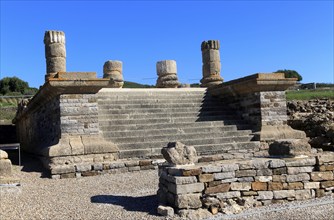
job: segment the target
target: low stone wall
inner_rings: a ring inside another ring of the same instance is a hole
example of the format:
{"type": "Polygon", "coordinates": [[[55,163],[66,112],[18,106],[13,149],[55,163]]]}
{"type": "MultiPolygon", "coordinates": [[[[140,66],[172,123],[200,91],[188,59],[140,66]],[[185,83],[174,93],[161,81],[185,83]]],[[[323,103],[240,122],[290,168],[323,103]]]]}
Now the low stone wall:
{"type": "Polygon", "coordinates": [[[258,206],[287,201],[302,200],[334,194],[334,152],[329,152],[303,158],[286,158],[282,159],[266,158],[256,158],[248,160],[230,160],[218,161],[210,163],[200,163],[193,166],[181,167],[159,166],[159,183],[158,198],[161,205],[173,207],[179,214],[186,215],[195,210],[203,209],[208,210],[215,215],[217,212],[228,213],[236,213],[241,211],[245,207],[249,207],[258,206]]]}

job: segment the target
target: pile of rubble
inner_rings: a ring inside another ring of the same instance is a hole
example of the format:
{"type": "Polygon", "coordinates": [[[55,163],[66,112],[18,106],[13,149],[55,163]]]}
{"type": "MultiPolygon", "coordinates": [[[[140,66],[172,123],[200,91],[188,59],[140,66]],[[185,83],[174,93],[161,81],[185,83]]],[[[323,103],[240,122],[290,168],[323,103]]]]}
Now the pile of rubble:
{"type": "Polygon", "coordinates": [[[327,99],[315,99],[317,100],[301,101],[290,101],[287,103],[288,115],[289,118],[288,123],[292,128],[305,131],[306,135],[310,138],[310,143],[312,147],[317,148],[321,148],[325,150],[330,150],[334,151],[334,101],[327,99]]]}

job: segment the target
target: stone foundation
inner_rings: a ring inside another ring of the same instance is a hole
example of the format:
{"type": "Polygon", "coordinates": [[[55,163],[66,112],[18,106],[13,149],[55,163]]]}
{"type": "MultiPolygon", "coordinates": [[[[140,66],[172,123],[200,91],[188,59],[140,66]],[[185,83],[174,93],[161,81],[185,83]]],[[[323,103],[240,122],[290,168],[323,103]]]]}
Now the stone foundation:
{"type": "Polygon", "coordinates": [[[215,214],[219,212],[232,214],[239,212],[245,207],[251,207],[287,201],[302,200],[334,194],[334,152],[329,152],[302,158],[284,158],[280,159],[268,158],[260,158],[245,160],[231,160],[217,161],[210,163],[200,163],[194,166],[185,166],[173,167],[166,165],[159,166],[159,188],[158,193],[159,203],[164,206],[170,206],[174,208],[176,212],[181,214],[185,211],[190,210],[206,209],[215,214]]]}

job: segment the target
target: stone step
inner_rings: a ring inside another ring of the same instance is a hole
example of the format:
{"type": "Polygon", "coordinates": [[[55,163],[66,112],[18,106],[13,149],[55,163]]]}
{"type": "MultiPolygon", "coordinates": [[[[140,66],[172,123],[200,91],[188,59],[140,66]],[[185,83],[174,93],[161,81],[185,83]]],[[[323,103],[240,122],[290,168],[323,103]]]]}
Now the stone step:
{"type": "Polygon", "coordinates": [[[219,116],[213,116],[193,117],[187,117],[177,118],[171,117],[159,118],[155,118],[135,119],[124,119],[104,120],[99,122],[99,123],[103,128],[103,126],[122,125],[129,125],[136,124],[134,125],[149,124],[156,124],[165,123],[170,124],[171,127],[173,123],[183,123],[196,122],[205,121],[203,122],[210,121],[230,121],[231,124],[233,120],[234,121],[235,121],[235,117],[231,116],[223,116],[217,115],[219,116]]]}
{"type": "Polygon", "coordinates": [[[126,113],[112,114],[104,113],[103,111],[99,113],[99,120],[103,120],[124,119],[136,119],[155,118],[173,117],[171,118],[191,117],[212,116],[232,116],[236,118],[233,114],[232,110],[231,112],[225,111],[211,111],[195,112],[197,111],[189,112],[178,112],[172,113],[174,112],[156,113],[140,113],[142,114],[134,113],[126,113]]]}
{"type": "Polygon", "coordinates": [[[235,125],[225,125],[223,126],[208,127],[204,126],[194,127],[185,128],[179,127],[181,128],[176,128],[154,129],[137,130],[121,131],[115,131],[107,130],[103,132],[104,137],[108,138],[121,137],[137,137],[155,135],[164,135],[179,134],[183,134],[199,132],[220,132],[237,131],[237,129],[235,125]]]}
{"type": "Polygon", "coordinates": [[[117,109],[109,108],[109,106],[99,106],[99,114],[138,114],[143,113],[147,114],[152,113],[184,113],[188,112],[190,113],[199,112],[197,113],[212,111],[220,111],[225,112],[228,114],[235,112],[225,107],[210,106],[210,107],[204,106],[206,107],[200,107],[200,106],[188,108],[189,107],[175,108],[146,108],[126,109],[117,109]]]}
{"type": "Polygon", "coordinates": [[[122,105],[131,103],[132,104],[141,104],[162,103],[162,104],[169,103],[181,103],[179,102],[186,103],[192,103],[213,104],[217,104],[218,100],[214,98],[207,98],[203,99],[202,97],[195,96],[191,98],[187,97],[179,97],[175,96],[177,97],[171,97],[167,99],[153,98],[155,99],[150,98],[142,99],[137,98],[129,99],[114,100],[105,98],[106,99],[100,99],[99,97],[98,101],[99,105],[122,105]]]}
{"type": "Polygon", "coordinates": [[[234,125],[239,129],[249,129],[249,125],[248,125],[242,120],[234,120],[230,121],[224,120],[226,121],[202,121],[194,122],[181,123],[179,122],[171,123],[165,124],[167,123],[146,124],[142,124],[120,125],[110,125],[107,123],[102,125],[100,121],[100,128],[103,132],[106,131],[124,131],[137,130],[156,129],[177,128],[181,128],[202,127],[211,127],[229,125],[234,125]]]}
{"type": "Polygon", "coordinates": [[[177,139],[172,138],[170,139],[166,138],[165,140],[161,141],[153,142],[155,141],[150,141],[138,143],[127,143],[117,144],[118,148],[121,150],[141,149],[148,148],[161,148],[167,145],[168,142],[172,142],[179,141],[187,145],[194,145],[215,144],[229,143],[240,142],[246,142],[251,141],[252,137],[251,135],[246,135],[248,136],[229,137],[211,138],[210,137],[204,138],[177,139]]]}
{"type": "Polygon", "coordinates": [[[134,144],[142,142],[163,142],[163,141],[167,142],[173,140],[179,140],[200,139],[205,139],[209,138],[211,139],[222,138],[226,138],[230,137],[231,138],[248,136],[252,133],[251,132],[250,130],[245,130],[241,131],[229,131],[216,133],[210,132],[198,132],[194,133],[176,134],[153,135],[149,135],[138,137],[130,137],[130,136],[114,138],[116,137],[109,137],[105,136],[105,139],[114,143],[118,145],[127,144],[134,144]]]}
{"type": "Polygon", "coordinates": [[[131,109],[150,108],[187,108],[200,107],[205,108],[216,107],[214,108],[222,107],[222,109],[226,109],[226,105],[223,103],[214,103],[206,105],[202,105],[202,103],[184,103],[180,102],[182,103],[158,103],[138,104],[122,104],[118,105],[110,104],[98,104],[99,108],[104,109],[131,109]]]}
{"type": "Polygon", "coordinates": [[[104,88],[99,91],[98,95],[101,96],[114,96],[112,97],[119,96],[140,96],[144,97],[151,96],[158,96],[156,95],[163,96],[167,96],[171,94],[188,95],[196,94],[201,95],[205,95],[206,93],[206,88],[179,88],[173,89],[167,88],[169,89],[157,88],[152,89],[148,88],[140,88],[134,89],[136,88],[126,88],[118,89],[108,88],[104,88]]]}
{"type": "MultiPolygon", "coordinates": [[[[198,145],[194,146],[196,150],[198,155],[210,155],[218,153],[224,153],[231,150],[246,149],[250,150],[258,148],[260,145],[260,143],[255,141],[250,142],[229,143],[219,144],[210,144],[198,145]]],[[[120,159],[133,158],[150,158],[152,157],[157,158],[161,158],[162,157],[161,152],[161,148],[148,148],[144,149],[140,149],[122,150],[119,153],[119,155],[120,159]]]]}

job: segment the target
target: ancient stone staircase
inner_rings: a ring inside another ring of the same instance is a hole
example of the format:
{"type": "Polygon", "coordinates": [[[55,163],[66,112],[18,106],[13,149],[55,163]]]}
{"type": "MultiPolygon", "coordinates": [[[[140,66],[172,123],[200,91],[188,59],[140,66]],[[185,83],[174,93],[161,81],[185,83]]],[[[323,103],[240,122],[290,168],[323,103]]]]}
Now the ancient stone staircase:
{"type": "Polygon", "coordinates": [[[206,94],[206,89],[200,88],[181,88],[177,89],[102,89],[98,94],[99,118],[99,126],[105,139],[115,143],[120,149],[120,159],[133,158],[157,158],[161,157],[161,148],[166,146],[168,142],[175,141],[180,141],[187,145],[191,145],[195,147],[199,155],[208,155],[215,154],[252,151],[259,147],[259,142],[252,141],[253,136],[249,126],[238,116],[222,102],[206,94]]]}

